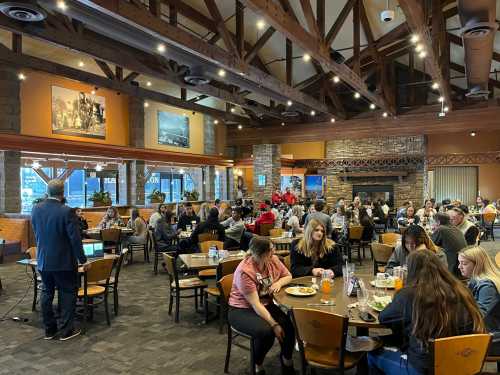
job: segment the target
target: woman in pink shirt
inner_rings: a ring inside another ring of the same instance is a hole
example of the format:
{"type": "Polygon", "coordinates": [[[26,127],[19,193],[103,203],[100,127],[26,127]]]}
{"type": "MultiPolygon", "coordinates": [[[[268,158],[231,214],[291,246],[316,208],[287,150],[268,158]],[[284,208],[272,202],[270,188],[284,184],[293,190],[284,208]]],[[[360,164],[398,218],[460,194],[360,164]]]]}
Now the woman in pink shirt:
{"type": "Polygon", "coordinates": [[[281,353],[280,357],[283,375],[295,374],[293,367],[292,356],[295,340],[294,326],[288,316],[277,306],[273,303],[272,294],[277,292],[292,280],[292,276],[277,256],[274,255],[272,244],[269,240],[262,237],[254,237],[250,243],[250,255],[243,260],[236,269],[229,301],[230,306],[228,319],[232,327],[241,332],[249,335],[254,338],[254,356],[257,375],[264,375],[263,362],[266,355],[273,345],[275,337],[279,340],[281,347],[281,353]]]}

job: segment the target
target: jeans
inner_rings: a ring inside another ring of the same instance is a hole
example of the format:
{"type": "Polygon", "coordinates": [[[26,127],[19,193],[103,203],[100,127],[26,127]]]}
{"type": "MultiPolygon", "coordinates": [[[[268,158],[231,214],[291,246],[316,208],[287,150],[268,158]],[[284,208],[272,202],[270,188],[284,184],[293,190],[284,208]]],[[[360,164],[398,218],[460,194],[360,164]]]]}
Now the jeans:
{"type": "Polygon", "coordinates": [[[422,373],[417,370],[408,363],[408,360],[401,357],[403,353],[399,350],[395,352],[382,348],[376,351],[368,353],[367,360],[368,358],[368,366],[370,370],[370,375],[377,375],[381,374],[390,375],[422,375],[422,373]]]}
{"type": "Polygon", "coordinates": [[[74,271],[40,271],[43,285],[41,300],[42,315],[46,333],[53,334],[58,331],[57,321],[54,315],[53,308],[53,301],[56,287],[57,287],[59,299],[60,321],[59,333],[63,336],[72,333],[75,314],[77,297],[78,283],[78,273],[75,269],[74,271]]]}
{"type": "MultiPolygon", "coordinates": [[[[262,365],[265,357],[274,344],[275,335],[273,330],[270,325],[251,308],[246,309],[240,308],[234,308],[230,307],[228,318],[230,325],[237,330],[254,338],[254,356],[256,365],[262,365]]],[[[289,317],[278,307],[272,303],[265,306],[275,321],[280,324],[284,332],[284,338],[281,344],[281,350],[282,356],[286,359],[291,359],[295,343],[295,333],[293,325],[289,317]]]]}
{"type": "Polygon", "coordinates": [[[240,248],[240,243],[235,240],[231,238],[226,238],[223,245],[224,249],[233,248],[240,248]]]}

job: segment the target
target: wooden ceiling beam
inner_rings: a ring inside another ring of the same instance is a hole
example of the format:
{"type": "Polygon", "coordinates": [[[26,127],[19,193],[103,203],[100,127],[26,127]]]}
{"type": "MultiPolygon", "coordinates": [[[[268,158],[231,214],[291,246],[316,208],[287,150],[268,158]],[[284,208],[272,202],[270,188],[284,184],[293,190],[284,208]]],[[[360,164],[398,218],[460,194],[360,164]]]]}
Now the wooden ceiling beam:
{"type": "Polygon", "coordinates": [[[452,98],[449,83],[445,80],[438,56],[433,49],[433,44],[430,31],[423,11],[422,4],[419,0],[399,0],[399,4],[405,15],[407,23],[413,33],[419,35],[420,40],[419,43],[422,43],[427,54],[425,58],[425,63],[426,69],[432,77],[433,81],[438,83],[442,94],[450,110],[453,108],[452,98]]]}
{"type": "Polygon", "coordinates": [[[306,20],[307,26],[310,34],[314,36],[319,40],[321,39],[319,28],[315,17],[311,6],[310,0],[300,0],[300,4],[305,18],[306,20]]]}
{"type": "Polygon", "coordinates": [[[293,84],[293,43],[290,39],[286,38],[286,44],[285,48],[286,48],[285,54],[286,54],[285,58],[286,68],[285,66],[286,74],[286,81],[287,85],[292,86],[293,84]]]}
{"type": "Polygon", "coordinates": [[[107,63],[101,60],[97,59],[94,60],[103,73],[105,74],[108,79],[113,80],[115,79],[115,75],[107,63]]]}
{"type": "Polygon", "coordinates": [[[237,51],[240,57],[243,58],[245,51],[244,40],[244,7],[242,3],[238,0],[236,0],[235,5],[236,11],[235,15],[236,23],[236,30],[235,37],[236,41],[237,51]]]}
{"type": "Polygon", "coordinates": [[[226,47],[227,51],[236,56],[240,56],[238,49],[235,42],[233,38],[226,27],[225,22],[220,13],[215,0],[204,0],[213,20],[214,20],[217,29],[223,40],[226,47]]]}
{"type": "Polygon", "coordinates": [[[133,81],[139,76],[140,76],[140,73],[136,72],[131,72],[124,78],[124,82],[128,82],[129,83],[133,81]]]}
{"type": "Polygon", "coordinates": [[[357,0],[348,0],[341,11],[339,15],[325,37],[325,44],[330,47],[335,39],[343,25],[354,5],[357,0]]]}
{"type": "Polygon", "coordinates": [[[278,101],[284,102],[288,99],[292,100],[298,110],[307,111],[312,108],[318,113],[329,113],[331,108],[312,97],[292,88],[276,78],[265,73],[260,70],[241,61],[238,56],[228,52],[216,46],[211,45],[190,33],[175,27],[153,16],[145,9],[133,5],[123,0],[95,0],[91,2],[84,0],[79,0],[85,7],[92,7],[96,13],[103,13],[103,8],[108,16],[115,18],[117,22],[128,24],[131,28],[138,28],[156,38],[173,47],[171,54],[175,52],[177,60],[183,56],[188,59],[198,58],[204,62],[206,74],[217,80],[219,68],[223,68],[230,73],[225,76],[226,81],[254,91],[278,101]],[[239,74],[244,73],[244,78],[239,74]]]}
{"type": "Polygon", "coordinates": [[[244,59],[246,63],[248,63],[254,59],[262,48],[273,35],[275,33],[275,29],[273,27],[269,27],[248,52],[245,57],[244,59]]]}
{"type": "Polygon", "coordinates": [[[242,0],[246,5],[256,13],[266,19],[268,23],[306,51],[310,51],[312,58],[318,60],[326,71],[331,71],[358,92],[371,102],[384,109],[389,110],[381,97],[369,91],[363,80],[344,64],[339,64],[332,60],[330,56],[330,48],[325,45],[312,36],[279,6],[271,0],[242,0]]]}
{"type": "Polygon", "coordinates": [[[356,0],[353,7],[353,71],[358,75],[360,75],[360,0],[356,0]]]}
{"type": "Polygon", "coordinates": [[[319,30],[320,37],[323,41],[324,40],[325,34],[325,0],[316,0],[316,10],[317,26],[319,30]]]}

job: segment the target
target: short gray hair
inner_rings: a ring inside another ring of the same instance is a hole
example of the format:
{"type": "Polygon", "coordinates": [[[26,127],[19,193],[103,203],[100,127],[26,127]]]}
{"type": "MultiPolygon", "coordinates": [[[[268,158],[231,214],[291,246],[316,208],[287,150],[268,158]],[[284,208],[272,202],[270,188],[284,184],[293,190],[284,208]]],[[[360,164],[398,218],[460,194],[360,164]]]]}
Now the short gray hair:
{"type": "Polygon", "coordinates": [[[47,192],[50,198],[51,197],[59,197],[64,196],[64,181],[57,179],[53,179],[48,182],[47,187],[47,192]]]}

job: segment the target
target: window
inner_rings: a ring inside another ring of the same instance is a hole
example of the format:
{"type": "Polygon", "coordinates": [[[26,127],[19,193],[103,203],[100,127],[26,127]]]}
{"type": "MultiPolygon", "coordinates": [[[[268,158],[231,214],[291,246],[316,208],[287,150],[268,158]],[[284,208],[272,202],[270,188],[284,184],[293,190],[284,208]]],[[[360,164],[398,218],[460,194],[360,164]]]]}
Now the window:
{"type": "Polygon", "coordinates": [[[111,205],[116,205],[118,201],[118,171],[104,171],[86,170],[85,192],[86,200],[86,206],[88,207],[93,205],[93,202],[89,200],[94,192],[109,192],[111,200],[111,205]]]}
{"type": "Polygon", "coordinates": [[[156,189],[166,194],[165,202],[177,202],[182,200],[183,191],[183,175],[179,174],[174,174],[167,172],[153,172],[145,184],[145,190],[146,198],[155,189],[156,189]]]}
{"type": "MultiPolygon", "coordinates": [[[[44,198],[47,191],[47,186],[44,180],[30,167],[20,167],[21,191],[21,206],[22,204],[21,212],[31,212],[33,203],[37,199],[44,198]]],[[[41,170],[48,176],[46,177],[52,178],[52,168],[43,168],[41,170]]]]}
{"type": "Polygon", "coordinates": [[[223,199],[222,194],[223,196],[222,189],[223,185],[222,182],[222,175],[221,177],[220,173],[216,173],[215,176],[215,199],[223,199]]]}
{"type": "Polygon", "coordinates": [[[82,168],[78,170],[74,170],[69,177],[65,180],[65,195],[67,200],[67,204],[72,207],[86,207],[85,190],[85,172],[82,168]]]}

